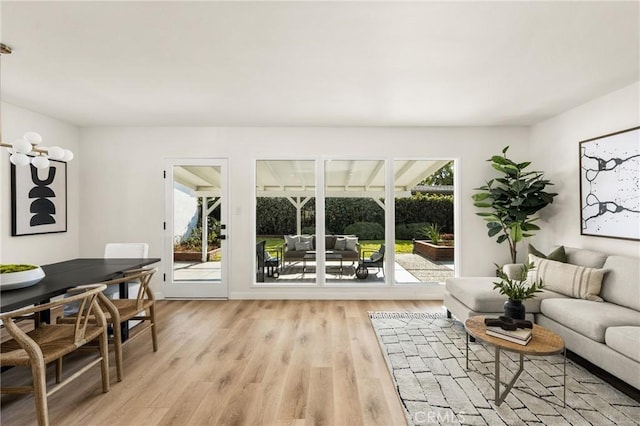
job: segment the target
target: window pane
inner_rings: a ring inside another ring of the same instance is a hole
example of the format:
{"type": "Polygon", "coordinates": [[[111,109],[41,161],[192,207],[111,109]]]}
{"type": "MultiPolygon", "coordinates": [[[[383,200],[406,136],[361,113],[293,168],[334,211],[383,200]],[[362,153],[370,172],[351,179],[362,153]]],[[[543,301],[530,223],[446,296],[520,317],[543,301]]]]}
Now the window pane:
{"type": "Polygon", "coordinates": [[[358,284],[376,282],[381,283],[385,281],[383,258],[385,231],[385,169],[383,160],[327,160],[325,164],[325,236],[326,279],[327,283],[358,284]]]}
{"type": "Polygon", "coordinates": [[[453,162],[446,160],[395,160],[394,165],[395,222],[396,243],[395,264],[395,283],[424,283],[443,284],[447,277],[453,276],[453,255],[454,251],[453,242],[453,162]]]}
{"type": "Polygon", "coordinates": [[[315,219],[316,204],[315,199],[315,160],[258,160],[256,164],[256,282],[296,283],[305,282],[316,283],[315,261],[311,261],[311,253],[314,249],[315,219]]]}

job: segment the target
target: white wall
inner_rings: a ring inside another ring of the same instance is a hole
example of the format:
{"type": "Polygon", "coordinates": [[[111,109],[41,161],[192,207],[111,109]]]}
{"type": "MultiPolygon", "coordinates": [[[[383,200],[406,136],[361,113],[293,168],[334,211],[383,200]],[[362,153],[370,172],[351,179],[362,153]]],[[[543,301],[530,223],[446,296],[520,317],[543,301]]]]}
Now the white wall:
{"type": "Polygon", "coordinates": [[[199,211],[197,198],[193,190],[175,182],[173,191],[174,203],[173,221],[174,237],[174,242],[181,242],[190,237],[193,229],[197,227],[198,223],[198,215],[199,211]]]}
{"type": "MultiPolygon", "coordinates": [[[[508,262],[508,248],[487,237],[484,223],[476,214],[470,199],[474,189],[494,174],[485,159],[510,144],[509,156],[516,160],[533,160],[533,166],[543,171],[556,184],[553,189],[560,193],[553,205],[543,211],[542,230],[531,241],[544,250],[557,243],[638,256],[639,242],[580,236],[579,224],[578,143],[582,140],[638,125],[640,84],[636,83],[529,128],[95,128],[79,130],[68,124],[6,103],[2,104],[2,135],[4,141],[11,141],[28,129],[40,132],[46,141],[72,149],[77,156],[69,165],[69,220],[67,233],[36,236],[10,237],[10,196],[8,156],[4,149],[0,158],[1,233],[0,262],[48,263],[79,256],[102,256],[105,242],[150,242],[150,256],[163,258],[164,184],[162,177],[164,158],[207,157],[229,158],[230,173],[230,291],[232,297],[267,297],[273,290],[253,287],[252,254],[254,195],[252,177],[254,160],[258,158],[312,158],[316,157],[411,158],[417,157],[454,158],[459,161],[460,226],[456,233],[459,239],[460,271],[463,276],[492,275],[493,263],[508,262]]],[[[338,298],[342,289],[318,289],[314,288],[290,295],[294,297],[313,297],[332,290],[338,298]]],[[[519,258],[526,251],[522,245],[519,258]]]]}
{"type": "Polygon", "coordinates": [[[640,256],[640,242],[580,235],[579,152],[579,142],[588,139],[635,127],[640,125],[640,82],[634,84],[596,99],[536,125],[532,127],[531,138],[531,151],[536,164],[555,185],[553,192],[559,193],[553,204],[543,211],[545,220],[542,224],[544,228],[532,241],[544,251],[556,244],[594,249],[609,253],[633,256],[640,256]]]}
{"type": "Polygon", "coordinates": [[[0,160],[0,263],[19,263],[46,264],[78,257],[80,253],[79,248],[80,229],[79,172],[82,159],[78,154],[79,148],[79,130],[70,124],[3,102],[0,106],[2,134],[2,142],[9,143],[20,137],[27,131],[39,132],[43,138],[42,146],[50,146],[57,145],[73,151],[77,157],[67,165],[68,232],[64,233],[11,237],[10,169],[9,156],[6,149],[1,149],[0,160]]]}
{"type": "MultiPolygon", "coordinates": [[[[252,213],[254,202],[253,164],[256,158],[309,158],[315,156],[379,158],[410,158],[419,157],[456,158],[460,161],[461,227],[456,233],[460,239],[461,271],[462,275],[485,275],[493,272],[493,262],[504,263],[509,259],[507,245],[498,245],[487,237],[484,222],[477,216],[471,202],[472,188],[482,185],[493,173],[486,159],[509,144],[513,158],[525,158],[529,137],[528,128],[92,128],[82,130],[81,164],[82,228],[92,230],[83,234],[80,243],[82,253],[88,256],[101,254],[105,243],[111,241],[145,241],[150,243],[150,257],[163,257],[164,183],[162,176],[164,159],[168,157],[193,157],[228,158],[230,175],[230,291],[232,297],[264,296],[275,290],[250,287],[255,278],[253,271],[253,232],[252,213]]],[[[312,297],[328,289],[307,289],[302,294],[312,297]]],[[[343,289],[331,289],[337,298],[343,289]]]]}

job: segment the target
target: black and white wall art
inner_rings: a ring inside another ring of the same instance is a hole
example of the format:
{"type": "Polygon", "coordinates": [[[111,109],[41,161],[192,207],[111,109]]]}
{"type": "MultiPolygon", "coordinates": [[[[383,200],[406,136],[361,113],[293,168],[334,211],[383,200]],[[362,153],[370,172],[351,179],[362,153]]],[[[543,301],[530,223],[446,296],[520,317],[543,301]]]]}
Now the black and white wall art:
{"type": "Polygon", "coordinates": [[[11,172],[12,236],[67,232],[67,163],[50,159],[50,167],[43,169],[37,169],[33,165],[19,166],[11,165],[11,172]]]}
{"type": "Polygon", "coordinates": [[[581,228],[581,234],[595,236],[635,240],[640,240],[640,127],[633,128],[579,142],[580,164],[581,228]]]}

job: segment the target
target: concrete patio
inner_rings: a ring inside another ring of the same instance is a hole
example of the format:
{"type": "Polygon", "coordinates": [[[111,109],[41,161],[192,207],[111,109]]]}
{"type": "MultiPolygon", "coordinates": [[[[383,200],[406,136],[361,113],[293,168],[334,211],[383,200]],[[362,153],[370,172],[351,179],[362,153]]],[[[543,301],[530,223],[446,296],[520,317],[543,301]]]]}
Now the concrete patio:
{"type": "MultiPolygon", "coordinates": [[[[453,262],[443,262],[435,263],[414,254],[396,254],[396,259],[394,271],[396,283],[438,283],[443,284],[447,277],[452,277],[454,273],[453,262]]],[[[221,262],[174,262],[174,282],[187,281],[221,281],[221,262]]],[[[377,272],[374,267],[370,269],[368,279],[360,280],[355,277],[355,268],[357,264],[347,264],[343,266],[341,272],[339,263],[328,261],[325,275],[328,283],[351,282],[355,284],[359,283],[384,282],[383,271],[377,272]]],[[[287,264],[281,271],[277,278],[265,276],[265,283],[288,282],[314,282],[316,278],[315,269],[315,262],[310,262],[304,270],[301,264],[287,264]]]]}

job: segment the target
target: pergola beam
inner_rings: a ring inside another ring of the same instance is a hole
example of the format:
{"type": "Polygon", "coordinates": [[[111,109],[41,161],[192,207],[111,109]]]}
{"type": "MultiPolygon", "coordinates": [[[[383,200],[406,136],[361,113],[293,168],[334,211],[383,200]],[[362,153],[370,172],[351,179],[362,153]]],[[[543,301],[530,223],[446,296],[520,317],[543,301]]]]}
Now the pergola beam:
{"type": "Polygon", "coordinates": [[[301,210],[304,205],[309,201],[310,201],[311,197],[305,198],[301,200],[301,197],[296,197],[295,200],[291,197],[286,197],[289,202],[296,208],[296,223],[297,235],[301,234],[301,210]]]}

